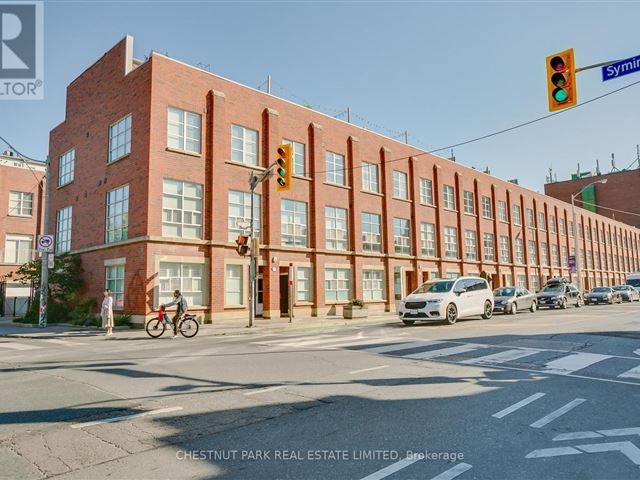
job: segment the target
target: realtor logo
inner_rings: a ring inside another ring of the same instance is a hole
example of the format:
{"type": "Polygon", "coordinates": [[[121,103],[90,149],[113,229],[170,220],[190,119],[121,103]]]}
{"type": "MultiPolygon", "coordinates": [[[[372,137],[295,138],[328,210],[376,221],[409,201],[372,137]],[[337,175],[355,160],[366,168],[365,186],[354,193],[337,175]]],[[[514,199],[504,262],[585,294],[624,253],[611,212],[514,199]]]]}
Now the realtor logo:
{"type": "Polygon", "coordinates": [[[43,61],[43,27],[42,2],[36,1],[4,2],[0,1],[0,99],[41,99],[43,95],[43,73],[42,69],[43,61]]]}

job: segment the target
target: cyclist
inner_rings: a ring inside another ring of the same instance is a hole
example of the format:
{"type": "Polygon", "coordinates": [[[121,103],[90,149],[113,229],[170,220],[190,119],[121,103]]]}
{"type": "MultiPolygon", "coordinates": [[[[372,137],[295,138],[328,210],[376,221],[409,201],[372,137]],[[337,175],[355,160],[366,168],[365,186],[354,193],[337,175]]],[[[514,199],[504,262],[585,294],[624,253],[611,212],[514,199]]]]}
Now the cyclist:
{"type": "Polygon", "coordinates": [[[181,294],[180,290],[174,290],[174,300],[166,305],[161,305],[166,312],[166,308],[175,305],[177,305],[176,313],[172,320],[173,324],[173,332],[174,330],[173,338],[177,338],[177,332],[179,321],[182,316],[187,313],[188,307],[186,299],[181,294]]]}

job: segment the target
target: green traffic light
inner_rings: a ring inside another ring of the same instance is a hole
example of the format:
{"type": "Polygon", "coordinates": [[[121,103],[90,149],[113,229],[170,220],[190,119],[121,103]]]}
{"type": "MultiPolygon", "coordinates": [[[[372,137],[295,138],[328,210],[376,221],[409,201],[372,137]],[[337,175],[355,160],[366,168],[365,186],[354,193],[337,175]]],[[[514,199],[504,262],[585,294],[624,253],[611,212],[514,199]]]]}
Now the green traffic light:
{"type": "Polygon", "coordinates": [[[567,101],[569,97],[568,93],[565,89],[561,88],[557,88],[553,91],[552,95],[554,100],[559,103],[563,103],[567,101]]]}
{"type": "Polygon", "coordinates": [[[281,168],[278,168],[277,171],[278,175],[283,177],[286,176],[286,173],[285,169],[281,168]]]}

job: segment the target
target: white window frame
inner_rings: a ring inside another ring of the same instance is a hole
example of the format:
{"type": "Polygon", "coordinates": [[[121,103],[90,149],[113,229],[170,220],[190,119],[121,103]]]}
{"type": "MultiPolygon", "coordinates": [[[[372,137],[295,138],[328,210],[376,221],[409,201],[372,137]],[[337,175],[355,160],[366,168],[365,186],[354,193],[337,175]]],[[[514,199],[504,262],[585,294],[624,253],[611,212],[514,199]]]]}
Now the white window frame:
{"type": "Polygon", "coordinates": [[[113,301],[113,310],[124,310],[125,288],[125,263],[118,263],[120,264],[105,265],[105,288],[110,290],[113,301]]]}
{"type": "Polygon", "coordinates": [[[295,270],[296,278],[296,303],[313,303],[313,271],[311,266],[296,266],[295,270]]]}
{"type": "Polygon", "coordinates": [[[201,154],[201,136],[202,122],[201,115],[175,107],[169,106],[167,110],[167,147],[171,149],[197,154],[201,154]],[[175,123],[171,118],[172,113],[180,116],[179,120],[175,123]],[[177,134],[171,133],[172,126],[178,130],[177,134]],[[191,143],[196,148],[190,148],[189,143],[191,143]]]}
{"type": "Polygon", "coordinates": [[[112,243],[128,239],[128,222],[129,200],[129,185],[125,184],[106,193],[105,230],[105,243],[112,243]]]}
{"type": "Polygon", "coordinates": [[[26,217],[33,217],[33,192],[9,191],[9,209],[8,214],[9,216],[26,217]]]}
{"type": "Polygon", "coordinates": [[[435,224],[427,222],[421,222],[420,226],[421,230],[421,252],[422,256],[427,257],[436,257],[436,237],[435,224]]]}
{"type": "Polygon", "coordinates": [[[424,178],[420,178],[420,202],[425,205],[434,206],[433,188],[433,184],[432,180],[424,178]]]}
{"type": "Polygon", "coordinates": [[[162,236],[170,238],[184,238],[201,239],[203,232],[204,196],[204,187],[200,184],[167,178],[163,178],[163,187],[162,230],[162,236]],[[177,201],[177,208],[170,208],[165,201],[171,198],[177,201]],[[178,193],[167,191],[167,186],[171,184],[177,187],[178,193]],[[194,203],[196,208],[194,209],[185,209],[185,202],[194,203]],[[178,235],[170,234],[169,229],[173,227],[178,229],[178,235]],[[197,195],[185,195],[186,189],[195,191],[197,195]],[[193,235],[189,234],[185,236],[185,230],[194,231],[193,235]],[[190,222],[185,221],[187,217],[191,218],[190,222]],[[171,220],[167,219],[167,214],[170,214],[171,220]]]}
{"type": "Polygon", "coordinates": [[[516,238],[514,243],[515,247],[515,263],[520,265],[524,265],[525,261],[524,246],[524,241],[520,238],[516,238]]]}
{"type": "Polygon", "coordinates": [[[347,268],[325,268],[325,304],[346,303],[351,297],[351,269],[347,268]]]}
{"type": "Polygon", "coordinates": [[[381,215],[368,212],[362,212],[361,216],[362,228],[362,247],[363,251],[380,253],[382,250],[382,234],[381,215]],[[370,220],[377,219],[377,224],[370,220]],[[374,230],[377,225],[377,232],[374,230]]]}
{"type": "Polygon", "coordinates": [[[392,175],[393,177],[393,197],[399,199],[408,200],[408,177],[407,173],[400,171],[394,170],[392,175]]]}
{"type": "Polygon", "coordinates": [[[482,214],[483,218],[490,219],[494,218],[493,217],[492,207],[491,202],[491,197],[483,195],[481,198],[482,206],[482,214]]]}
{"type": "Polygon", "coordinates": [[[364,269],[362,270],[363,292],[363,301],[383,301],[385,298],[385,278],[383,270],[364,269]]]}
{"type": "Polygon", "coordinates": [[[71,247],[72,221],[73,209],[72,205],[58,210],[56,217],[56,234],[55,238],[56,248],[56,253],[64,253],[70,251],[71,247]]]}
{"type": "Polygon", "coordinates": [[[109,126],[109,150],[107,163],[112,163],[130,154],[131,153],[132,131],[132,115],[129,114],[109,126]]]}
{"type": "Polygon", "coordinates": [[[540,262],[541,266],[549,266],[549,255],[548,244],[545,242],[541,242],[540,245],[540,253],[541,257],[540,262]]]}
{"type": "Polygon", "coordinates": [[[293,175],[304,176],[306,175],[306,144],[287,139],[283,139],[282,143],[285,144],[291,145],[292,154],[293,170],[293,175]]]}
{"type": "Polygon", "coordinates": [[[232,263],[227,263],[224,267],[224,307],[237,307],[245,305],[244,286],[244,267],[242,264],[232,263]],[[237,287],[230,285],[230,279],[235,283],[237,282],[237,287]],[[233,300],[232,295],[238,298],[239,302],[229,300],[233,300]],[[229,275],[233,272],[234,276],[229,275]],[[239,276],[235,275],[239,273],[239,276]]]}
{"type": "Polygon", "coordinates": [[[75,162],[75,147],[62,154],[59,158],[58,171],[58,187],[64,186],[73,182],[74,178],[75,162]]]}
{"type": "Polygon", "coordinates": [[[393,227],[394,253],[398,255],[411,255],[411,229],[410,220],[408,219],[397,217],[393,217],[393,227]]]}
{"type": "Polygon", "coordinates": [[[33,235],[11,234],[6,234],[5,240],[4,263],[14,265],[19,265],[27,263],[32,260],[33,244],[33,235]],[[10,258],[9,253],[14,253],[10,258]],[[12,243],[13,247],[8,246],[12,243]]]}
{"type": "Polygon", "coordinates": [[[499,240],[500,244],[500,261],[503,263],[511,263],[511,256],[509,236],[505,235],[501,235],[499,240]]]}
{"type": "Polygon", "coordinates": [[[484,261],[495,262],[495,239],[493,233],[483,233],[483,257],[484,261]]]}
{"type": "Polygon", "coordinates": [[[259,160],[259,131],[236,124],[231,124],[231,161],[251,166],[258,166],[259,160]]]}
{"type": "Polygon", "coordinates": [[[528,256],[529,264],[533,265],[537,265],[538,263],[537,252],[537,245],[535,240],[528,240],[528,256]]]}
{"type": "MultiPolygon", "coordinates": [[[[238,227],[238,223],[243,222],[249,223],[251,219],[251,196],[250,192],[246,192],[230,189],[227,194],[228,208],[227,222],[228,236],[228,241],[233,242],[237,239],[238,235],[243,234],[245,229],[238,227]],[[232,215],[232,207],[240,210],[240,215],[232,215]],[[232,201],[232,195],[241,197],[239,202],[232,201]]],[[[254,202],[253,221],[254,237],[259,239],[261,231],[261,195],[254,193],[254,202]]]]}
{"type": "Polygon", "coordinates": [[[463,193],[464,213],[471,215],[475,215],[475,205],[474,192],[465,190],[463,193]]]}
{"type": "Polygon", "coordinates": [[[346,185],[345,166],[345,156],[331,151],[325,151],[326,182],[342,186],[346,185]]]}
{"type": "Polygon", "coordinates": [[[444,229],[444,257],[447,258],[458,259],[459,257],[458,241],[457,232],[457,227],[445,226],[444,229]]]}
{"type": "Polygon", "coordinates": [[[325,245],[328,250],[343,251],[348,251],[348,224],[349,222],[347,209],[330,206],[325,206],[325,245]]]}
{"type": "Polygon", "coordinates": [[[522,222],[522,214],[520,205],[516,204],[512,204],[512,216],[513,224],[519,226],[521,226],[522,222]]]}
{"type": "Polygon", "coordinates": [[[455,187],[451,185],[443,184],[443,208],[449,210],[456,210],[455,187]]]}
{"type": "Polygon", "coordinates": [[[371,163],[366,162],[362,162],[362,189],[366,192],[379,193],[378,165],[371,163]]]}
{"type": "Polygon", "coordinates": [[[543,211],[539,211],[537,220],[539,230],[546,231],[546,216],[544,212],[543,211]]]}
{"type": "Polygon", "coordinates": [[[471,261],[477,261],[477,232],[474,230],[465,230],[465,259],[471,261]]]}
{"type": "Polygon", "coordinates": [[[281,245],[285,246],[306,248],[308,245],[308,206],[306,202],[297,201],[289,199],[281,199],[281,245]],[[299,218],[305,222],[299,222],[295,220],[299,218]],[[292,222],[284,221],[290,217],[292,222]],[[290,205],[294,210],[287,208],[290,205]]]}
{"type": "Polygon", "coordinates": [[[498,200],[498,220],[502,222],[508,222],[508,218],[507,207],[506,201],[500,200],[498,200]]]}

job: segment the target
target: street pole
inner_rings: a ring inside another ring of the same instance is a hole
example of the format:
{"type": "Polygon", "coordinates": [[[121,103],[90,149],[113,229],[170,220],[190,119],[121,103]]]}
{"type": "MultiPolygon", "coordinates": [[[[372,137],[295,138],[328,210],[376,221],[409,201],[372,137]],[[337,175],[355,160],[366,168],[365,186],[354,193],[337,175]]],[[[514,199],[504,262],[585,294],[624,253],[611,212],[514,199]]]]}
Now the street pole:
{"type": "MultiPolygon", "coordinates": [[[[41,258],[40,300],[39,307],[39,327],[43,328],[47,327],[47,314],[48,292],[48,253],[43,251],[41,258]]],[[[45,183],[44,212],[44,220],[42,232],[43,235],[47,235],[49,229],[50,207],[50,191],[51,177],[50,173],[51,169],[49,156],[46,160],[45,183]]]]}
{"type": "Polygon", "coordinates": [[[253,325],[255,316],[255,303],[254,299],[255,295],[255,252],[253,243],[254,235],[254,194],[257,183],[257,178],[253,172],[251,172],[249,181],[250,185],[250,193],[251,197],[250,202],[250,215],[249,238],[250,251],[249,264],[249,319],[248,326],[250,329],[253,325]]]}
{"type": "Polygon", "coordinates": [[[578,225],[576,221],[575,203],[575,199],[576,195],[571,194],[572,217],[574,229],[574,250],[575,266],[577,277],[576,285],[579,291],[581,291],[581,260],[579,247],[578,236],[578,225]]]}

